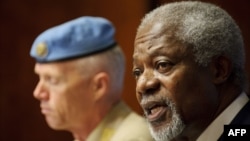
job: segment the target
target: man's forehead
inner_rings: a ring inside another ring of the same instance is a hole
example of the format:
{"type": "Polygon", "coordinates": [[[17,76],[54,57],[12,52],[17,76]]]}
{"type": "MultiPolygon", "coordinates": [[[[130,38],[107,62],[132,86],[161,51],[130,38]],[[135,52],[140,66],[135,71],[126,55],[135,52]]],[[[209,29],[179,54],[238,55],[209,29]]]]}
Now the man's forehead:
{"type": "Polygon", "coordinates": [[[74,68],[74,64],[72,60],[70,61],[57,62],[43,63],[36,63],[35,66],[35,72],[51,72],[49,71],[53,72],[51,71],[55,72],[56,71],[60,72],[64,72],[68,70],[72,70],[74,68]]]}
{"type": "Polygon", "coordinates": [[[149,49],[141,47],[140,48],[136,48],[133,55],[133,61],[136,62],[142,60],[140,61],[147,59],[151,60],[152,59],[155,57],[164,56],[170,59],[178,60],[182,58],[184,58],[190,55],[192,56],[192,54],[190,50],[185,46],[177,42],[168,42],[164,44],[158,44],[154,46],[149,49]]]}
{"type": "Polygon", "coordinates": [[[159,23],[149,23],[147,24],[146,24],[140,28],[139,28],[136,36],[136,40],[138,38],[140,39],[142,35],[143,37],[145,34],[156,35],[158,34],[164,29],[163,24],[159,23]]]}

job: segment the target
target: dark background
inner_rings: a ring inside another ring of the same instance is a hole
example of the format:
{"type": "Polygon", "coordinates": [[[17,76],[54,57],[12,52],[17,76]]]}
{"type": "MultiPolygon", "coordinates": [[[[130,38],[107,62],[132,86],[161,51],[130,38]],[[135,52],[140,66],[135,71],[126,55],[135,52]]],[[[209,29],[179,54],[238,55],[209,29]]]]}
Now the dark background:
{"type": "MultiPolygon", "coordinates": [[[[140,107],[137,103],[135,96],[135,81],[131,74],[132,66],[132,61],[133,43],[137,27],[144,14],[162,3],[174,1],[172,0],[85,0],[0,0],[0,63],[1,67],[0,74],[0,141],[69,141],[73,139],[70,133],[62,131],[55,131],[49,128],[40,112],[39,102],[33,98],[32,93],[35,86],[38,80],[37,76],[33,72],[34,60],[30,58],[29,51],[32,43],[36,36],[48,28],[78,17],[87,15],[94,16],[101,16],[106,18],[113,22],[117,30],[116,38],[122,47],[127,57],[127,65],[125,81],[125,85],[123,97],[130,106],[139,113],[141,113],[140,107]]],[[[249,61],[250,48],[250,32],[249,28],[250,22],[250,5],[248,0],[205,0],[208,2],[214,3],[225,9],[236,21],[240,27],[245,40],[246,54],[247,58],[246,71],[250,73],[249,61]]]]}

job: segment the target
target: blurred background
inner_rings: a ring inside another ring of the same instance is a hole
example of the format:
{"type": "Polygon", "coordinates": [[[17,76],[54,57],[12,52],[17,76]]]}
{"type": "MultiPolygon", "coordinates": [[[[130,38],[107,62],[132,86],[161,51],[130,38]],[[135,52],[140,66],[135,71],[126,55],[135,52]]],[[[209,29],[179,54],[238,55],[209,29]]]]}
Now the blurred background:
{"type": "MultiPolygon", "coordinates": [[[[33,98],[32,93],[39,78],[33,73],[34,60],[30,58],[29,51],[33,41],[37,35],[48,28],[78,17],[86,15],[93,16],[99,16],[104,17],[112,21],[115,26],[117,31],[116,38],[125,52],[127,59],[127,65],[123,97],[130,106],[141,115],[141,110],[135,98],[135,82],[131,72],[132,70],[132,62],[133,44],[137,26],[138,26],[143,15],[161,4],[175,1],[173,0],[69,0],[1,0],[0,3],[0,79],[0,141],[71,141],[72,137],[70,133],[62,131],[54,131],[48,127],[40,111],[39,102],[33,98]]],[[[223,8],[235,19],[242,31],[245,42],[247,62],[246,66],[246,70],[250,75],[250,62],[249,58],[250,50],[250,19],[249,15],[250,11],[250,1],[246,0],[202,0],[204,1],[216,4],[223,8]]]]}

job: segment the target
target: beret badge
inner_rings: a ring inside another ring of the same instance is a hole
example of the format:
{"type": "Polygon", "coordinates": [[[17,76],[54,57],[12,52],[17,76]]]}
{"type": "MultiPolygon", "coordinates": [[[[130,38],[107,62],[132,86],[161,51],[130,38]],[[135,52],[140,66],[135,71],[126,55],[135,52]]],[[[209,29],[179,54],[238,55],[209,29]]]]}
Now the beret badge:
{"type": "Polygon", "coordinates": [[[37,44],[36,49],[36,55],[39,57],[46,57],[48,53],[48,49],[46,43],[42,42],[42,43],[37,44]]]}

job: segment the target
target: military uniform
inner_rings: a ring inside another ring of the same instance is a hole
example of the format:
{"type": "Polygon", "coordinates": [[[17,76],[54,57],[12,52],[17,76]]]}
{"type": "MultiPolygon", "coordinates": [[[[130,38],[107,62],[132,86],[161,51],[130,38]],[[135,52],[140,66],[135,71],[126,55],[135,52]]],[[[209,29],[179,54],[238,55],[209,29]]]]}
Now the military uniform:
{"type": "Polygon", "coordinates": [[[136,113],[131,110],[124,102],[120,102],[112,109],[111,110],[102,121],[94,130],[89,136],[86,141],[153,141],[153,140],[150,134],[146,123],[144,118],[140,116],[136,113]]]}

